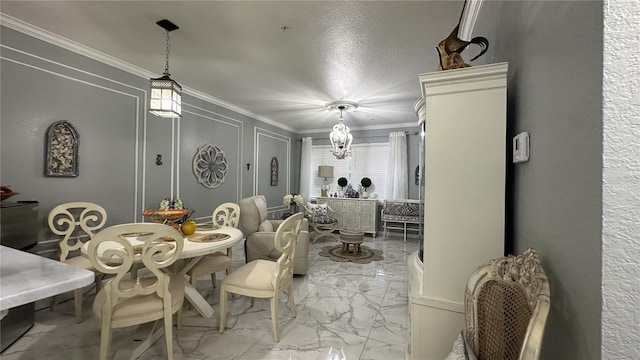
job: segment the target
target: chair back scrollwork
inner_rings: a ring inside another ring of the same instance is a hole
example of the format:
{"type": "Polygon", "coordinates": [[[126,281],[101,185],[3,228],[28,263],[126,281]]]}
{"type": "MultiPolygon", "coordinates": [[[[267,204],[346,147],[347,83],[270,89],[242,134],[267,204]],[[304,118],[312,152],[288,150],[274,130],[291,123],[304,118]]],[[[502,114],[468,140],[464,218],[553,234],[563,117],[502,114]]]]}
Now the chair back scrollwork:
{"type": "Polygon", "coordinates": [[[89,258],[92,264],[97,270],[106,274],[114,274],[114,278],[105,285],[105,290],[108,294],[107,299],[112,304],[116,304],[119,298],[128,298],[139,295],[149,295],[155,293],[162,298],[168,291],[170,275],[161,270],[173,264],[180,256],[184,246],[182,234],[172,227],[155,223],[132,223],[111,226],[101,231],[89,242],[88,249],[89,258]],[[146,278],[137,278],[135,282],[124,278],[130,271],[134,263],[141,263],[154,275],[146,278]],[[137,245],[132,245],[128,238],[144,239],[144,243],[137,245]]]}
{"type": "Polygon", "coordinates": [[[237,228],[239,224],[240,214],[240,208],[238,204],[232,203],[224,203],[218,206],[214,211],[212,215],[212,220],[214,224],[215,224],[237,228]]]}
{"type": "Polygon", "coordinates": [[[48,216],[48,224],[51,231],[55,234],[63,237],[59,244],[60,248],[60,261],[66,260],[70,252],[80,249],[83,245],[82,238],[92,239],[97,231],[99,231],[105,224],[107,220],[107,214],[105,210],[102,206],[88,202],[71,202],[58,205],[51,210],[48,216]]]}
{"type": "Polygon", "coordinates": [[[281,254],[277,261],[277,269],[272,282],[274,289],[279,289],[279,282],[292,278],[295,254],[298,237],[302,223],[303,215],[302,213],[296,213],[283,221],[276,231],[274,242],[275,248],[282,253],[281,254]]]}

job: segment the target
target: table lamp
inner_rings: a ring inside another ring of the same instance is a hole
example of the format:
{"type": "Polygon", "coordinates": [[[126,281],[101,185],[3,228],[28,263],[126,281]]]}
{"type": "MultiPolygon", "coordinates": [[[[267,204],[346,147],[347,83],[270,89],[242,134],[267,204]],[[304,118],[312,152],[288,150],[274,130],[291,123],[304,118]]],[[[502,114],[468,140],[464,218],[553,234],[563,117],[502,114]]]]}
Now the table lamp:
{"type": "Polygon", "coordinates": [[[321,197],[328,197],[329,184],[327,179],[329,178],[333,178],[333,170],[334,170],[333,166],[325,165],[322,165],[318,166],[318,177],[324,177],[323,184],[321,187],[321,197]]]}

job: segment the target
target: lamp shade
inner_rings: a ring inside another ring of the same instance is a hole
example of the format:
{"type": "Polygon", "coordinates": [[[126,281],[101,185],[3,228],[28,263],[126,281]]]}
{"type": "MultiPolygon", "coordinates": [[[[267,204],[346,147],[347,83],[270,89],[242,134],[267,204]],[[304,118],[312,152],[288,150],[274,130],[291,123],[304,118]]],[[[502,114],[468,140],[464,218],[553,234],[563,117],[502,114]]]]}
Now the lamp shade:
{"type": "Polygon", "coordinates": [[[334,170],[333,166],[324,165],[320,165],[319,167],[318,165],[318,177],[329,178],[333,178],[334,174],[333,170],[334,170]]]}

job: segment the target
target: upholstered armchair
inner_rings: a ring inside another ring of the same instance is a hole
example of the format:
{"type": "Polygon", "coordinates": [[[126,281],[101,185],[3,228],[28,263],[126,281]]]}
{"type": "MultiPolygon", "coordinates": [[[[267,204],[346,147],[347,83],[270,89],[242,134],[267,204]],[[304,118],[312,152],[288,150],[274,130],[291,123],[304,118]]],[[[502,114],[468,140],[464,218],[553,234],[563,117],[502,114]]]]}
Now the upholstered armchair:
{"type": "MultiPolygon", "coordinates": [[[[239,204],[240,208],[240,221],[241,229],[246,239],[245,245],[246,261],[248,262],[260,259],[276,261],[282,253],[276,249],[274,244],[275,232],[282,222],[282,220],[268,219],[267,205],[264,195],[257,195],[240,200],[239,204]]],[[[296,247],[293,273],[302,275],[307,273],[308,269],[309,240],[310,240],[308,220],[303,219],[296,247]]]]}

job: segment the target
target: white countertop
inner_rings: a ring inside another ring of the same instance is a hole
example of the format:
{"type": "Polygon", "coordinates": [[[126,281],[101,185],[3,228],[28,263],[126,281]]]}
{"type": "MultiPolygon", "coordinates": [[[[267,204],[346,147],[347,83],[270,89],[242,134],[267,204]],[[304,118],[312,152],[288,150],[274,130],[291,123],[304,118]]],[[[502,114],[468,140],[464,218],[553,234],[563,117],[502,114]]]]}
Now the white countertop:
{"type": "Polygon", "coordinates": [[[69,265],[50,259],[0,245],[0,311],[5,310],[24,304],[76,289],[94,283],[94,272],[69,265]]]}

